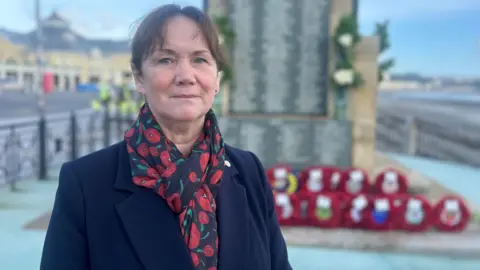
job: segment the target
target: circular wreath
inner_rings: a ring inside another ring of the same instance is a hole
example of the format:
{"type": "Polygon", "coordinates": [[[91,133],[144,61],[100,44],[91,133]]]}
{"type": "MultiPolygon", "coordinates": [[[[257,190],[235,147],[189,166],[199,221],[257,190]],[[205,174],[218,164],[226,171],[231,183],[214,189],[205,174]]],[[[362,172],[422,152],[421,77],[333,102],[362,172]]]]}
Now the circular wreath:
{"type": "MultiPolygon", "coordinates": [[[[227,58],[228,59],[230,55],[230,51],[234,44],[235,43],[236,35],[231,26],[229,18],[224,16],[214,18],[214,22],[217,27],[218,32],[219,36],[219,41],[222,47],[227,58]]],[[[231,82],[233,78],[233,71],[230,65],[226,64],[222,69],[221,74],[221,84],[227,84],[231,82]]]]}
{"type": "Polygon", "coordinates": [[[356,18],[352,15],[345,15],[340,21],[333,35],[334,45],[334,50],[336,57],[336,63],[335,68],[331,76],[331,81],[333,85],[334,89],[345,88],[357,88],[361,87],[363,83],[363,79],[360,73],[356,71],[354,67],[355,53],[355,47],[359,42],[361,38],[358,29],[356,18]]]}

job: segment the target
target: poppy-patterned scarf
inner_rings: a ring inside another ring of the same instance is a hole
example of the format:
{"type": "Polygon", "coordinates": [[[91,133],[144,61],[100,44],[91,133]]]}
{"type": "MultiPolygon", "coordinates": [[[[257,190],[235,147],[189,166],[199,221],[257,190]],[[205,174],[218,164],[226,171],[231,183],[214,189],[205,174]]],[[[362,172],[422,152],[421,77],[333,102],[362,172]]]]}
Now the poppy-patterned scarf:
{"type": "Polygon", "coordinates": [[[216,269],[218,258],[218,242],[215,195],[215,191],[222,177],[225,164],[225,152],[223,140],[215,114],[211,110],[207,113],[204,126],[204,131],[195,143],[190,155],[183,155],[172,142],[165,137],[159,125],[156,121],[148,106],[143,105],[136,120],[125,134],[125,139],[130,160],[133,182],[137,185],[151,189],[165,200],[170,208],[179,215],[179,224],[182,235],[189,249],[194,266],[197,270],[210,269],[216,269]]]}

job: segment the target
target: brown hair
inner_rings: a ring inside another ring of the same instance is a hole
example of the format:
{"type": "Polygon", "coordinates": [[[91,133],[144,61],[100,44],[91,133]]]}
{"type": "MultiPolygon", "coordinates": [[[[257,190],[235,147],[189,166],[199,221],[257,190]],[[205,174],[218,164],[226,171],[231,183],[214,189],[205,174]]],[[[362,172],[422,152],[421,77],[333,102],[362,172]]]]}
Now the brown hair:
{"type": "Polygon", "coordinates": [[[141,67],[142,61],[148,57],[157,49],[162,47],[164,42],[164,32],[166,23],[172,18],[180,15],[191,19],[197,23],[204,37],[208,47],[220,71],[225,67],[226,61],[219,44],[219,40],[216,28],[209,16],[199,9],[192,6],[183,7],[173,4],[168,4],[156,8],[146,15],[140,22],[137,27],[131,43],[131,65],[132,71],[141,73],[141,67]]]}

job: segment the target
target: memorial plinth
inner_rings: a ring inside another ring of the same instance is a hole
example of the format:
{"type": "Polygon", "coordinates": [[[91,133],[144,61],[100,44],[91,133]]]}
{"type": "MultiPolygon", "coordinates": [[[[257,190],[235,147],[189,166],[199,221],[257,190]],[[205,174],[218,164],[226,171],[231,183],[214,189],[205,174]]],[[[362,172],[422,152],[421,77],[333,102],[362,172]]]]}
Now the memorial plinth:
{"type": "Polygon", "coordinates": [[[231,145],[242,149],[254,152],[262,162],[265,167],[269,167],[279,163],[291,165],[295,169],[300,170],[308,166],[321,164],[347,167],[351,166],[351,126],[349,122],[345,122],[330,120],[318,120],[296,119],[276,117],[266,117],[230,116],[220,118],[220,125],[226,142],[231,145]]]}
{"type": "MultiPolygon", "coordinates": [[[[352,13],[352,0],[275,0],[255,1],[233,0],[208,0],[208,13],[213,17],[228,17],[231,28],[236,35],[235,45],[228,47],[234,78],[230,84],[222,87],[224,100],[222,125],[227,144],[249,150],[258,155],[266,167],[279,163],[288,163],[296,169],[301,169],[309,165],[336,165],[341,167],[358,166],[370,171],[374,163],[375,138],[369,135],[376,125],[359,125],[375,118],[365,120],[364,115],[357,112],[367,110],[360,102],[375,95],[376,79],[372,76],[365,76],[369,89],[358,91],[348,105],[350,109],[355,108],[351,115],[359,114],[363,118],[352,117],[344,121],[332,120],[332,100],[334,95],[329,86],[329,75],[335,63],[330,38],[341,17],[352,13]]],[[[376,56],[363,61],[375,68],[376,56]]]]}
{"type": "Polygon", "coordinates": [[[225,140],[230,145],[254,152],[266,167],[279,163],[286,163],[299,170],[306,166],[322,164],[346,167],[351,166],[351,126],[349,122],[339,122],[328,119],[328,56],[330,0],[305,0],[300,2],[288,0],[247,1],[237,0],[226,0],[214,6],[215,13],[226,14],[230,19],[232,28],[236,35],[236,44],[231,48],[232,65],[234,72],[234,79],[229,88],[228,99],[228,115],[220,120],[225,140]]]}

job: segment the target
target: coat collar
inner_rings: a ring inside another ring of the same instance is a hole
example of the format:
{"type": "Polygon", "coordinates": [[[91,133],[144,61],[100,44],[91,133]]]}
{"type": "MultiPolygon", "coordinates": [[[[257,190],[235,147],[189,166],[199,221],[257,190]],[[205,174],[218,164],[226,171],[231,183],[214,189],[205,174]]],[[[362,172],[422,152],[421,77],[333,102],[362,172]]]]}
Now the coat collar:
{"type": "MultiPolygon", "coordinates": [[[[132,181],[129,161],[125,143],[120,143],[118,168],[114,188],[122,192],[127,191],[130,195],[116,205],[116,209],[133,248],[146,270],[155,270],[167,267],[174,267],[178,270],[194,270],[189,252],[185,244],[179,228],[178,218],[170,209],[163,199],[150,190],[135,185],[132,181]]],[[[246,270],[249,243],[248,234],[248,207],[245,187],[239,183],[238,172],[233,163],[230,159],[225,168],[223,178],[217,194],[217,215],[219,235],[219,270],[246,270]]]]}

